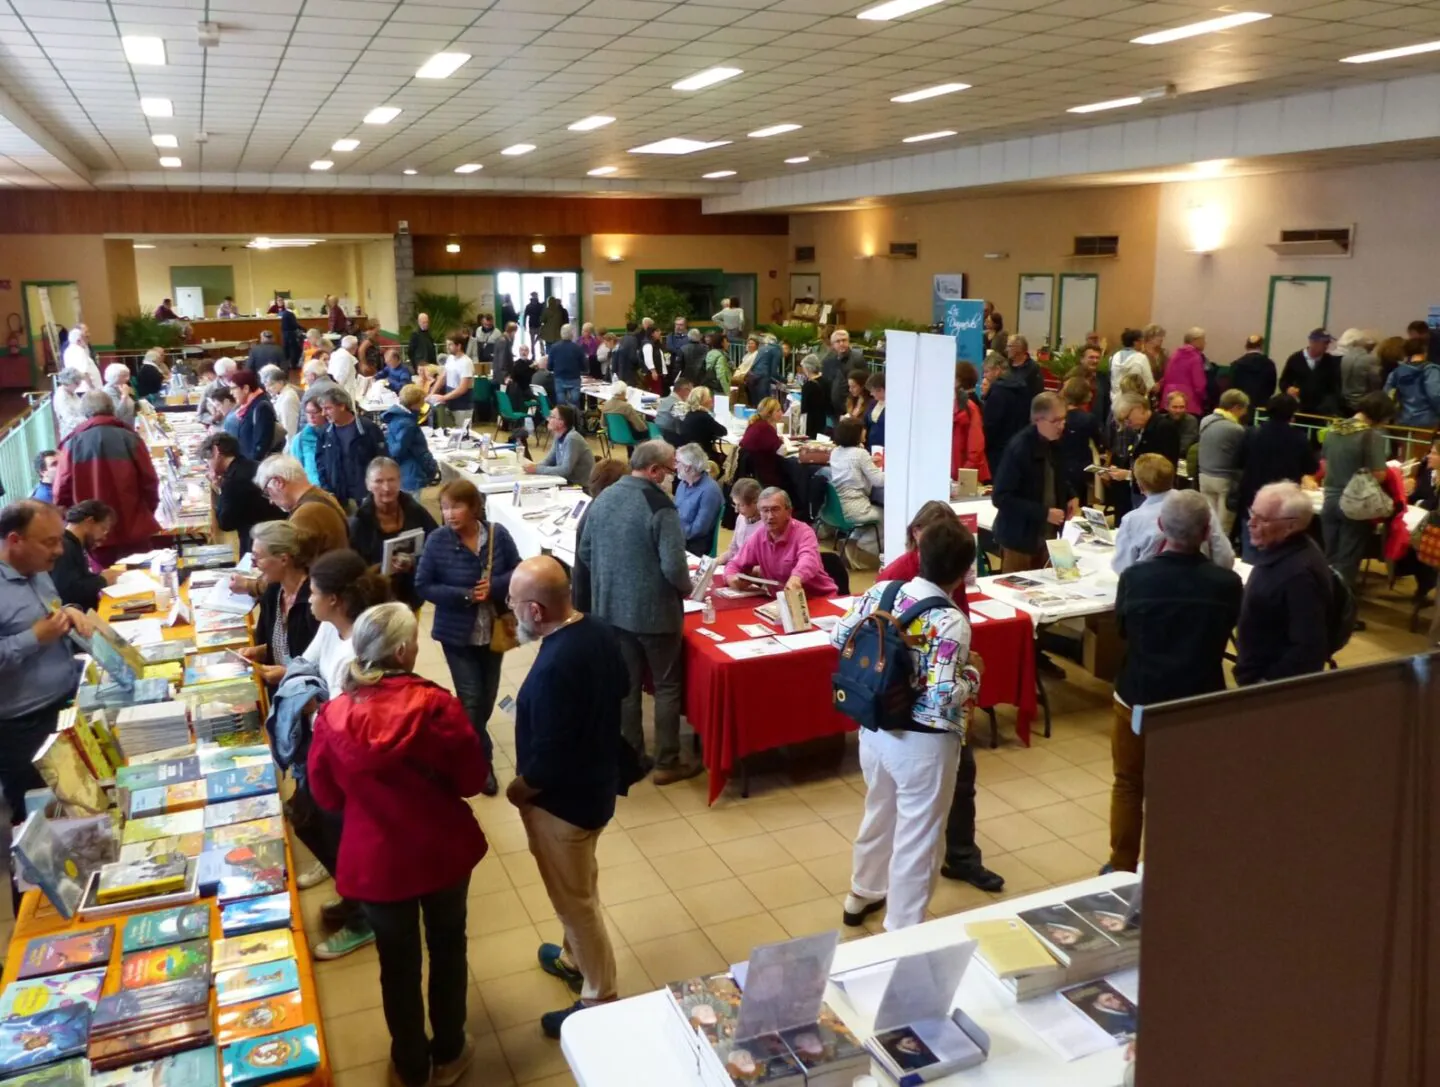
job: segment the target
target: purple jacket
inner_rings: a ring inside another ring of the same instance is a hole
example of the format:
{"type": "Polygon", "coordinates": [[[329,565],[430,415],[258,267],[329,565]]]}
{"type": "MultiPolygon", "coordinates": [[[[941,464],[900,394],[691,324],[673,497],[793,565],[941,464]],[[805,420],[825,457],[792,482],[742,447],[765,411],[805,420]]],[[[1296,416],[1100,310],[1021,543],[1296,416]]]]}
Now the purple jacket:
{"type": "Polygon", "coordinates": [[[1198,416],[1203,413],[1207,385],[1202,352],[1190,344],[1184,344],[1171,355],[1159,387],[1159,410],[1163,410],[1170,393],[1178,391],[1185,395],[1187,413],[1198,416]]]}

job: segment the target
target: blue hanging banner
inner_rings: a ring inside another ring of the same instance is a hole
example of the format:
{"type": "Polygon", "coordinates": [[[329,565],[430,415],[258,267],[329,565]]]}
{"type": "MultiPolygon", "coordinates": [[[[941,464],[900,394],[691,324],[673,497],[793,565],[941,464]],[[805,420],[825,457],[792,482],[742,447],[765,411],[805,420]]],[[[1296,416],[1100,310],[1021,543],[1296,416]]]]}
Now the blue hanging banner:
{"type": "Polygon", "coordinates": [[[984,337],[983,318],[984,302],[980,300],[954,300],[945,303],[942,319],[944,334],[951,336],[956,340],[956,360],[969,361],[979,369],[984,359],[984,337]]]}

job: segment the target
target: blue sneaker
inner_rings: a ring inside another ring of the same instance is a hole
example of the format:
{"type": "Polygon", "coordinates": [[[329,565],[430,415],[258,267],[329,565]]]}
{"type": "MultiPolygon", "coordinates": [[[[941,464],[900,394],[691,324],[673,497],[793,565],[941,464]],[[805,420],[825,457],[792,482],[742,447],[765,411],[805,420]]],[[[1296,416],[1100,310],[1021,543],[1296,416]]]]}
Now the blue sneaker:
{"type": "Polygon", "coordinates": [[[582,991],[584,982],[583,974],[572,965],[564,961],[562,947],[551,943],[544,943],[539,947],[538,960],[543,970],[565,982],[570,989],[578,995],[582,991]]]}
{"type": "Polygon", "coordinates": [[[562,1025],[567,1018],[586,1007],[583,1001],[577,1001],[572,1005],[566,1008],[544,1014],[541,1018],[541,1026],[546,1037],[555,1040],[560,1038],[562,1025]]]}

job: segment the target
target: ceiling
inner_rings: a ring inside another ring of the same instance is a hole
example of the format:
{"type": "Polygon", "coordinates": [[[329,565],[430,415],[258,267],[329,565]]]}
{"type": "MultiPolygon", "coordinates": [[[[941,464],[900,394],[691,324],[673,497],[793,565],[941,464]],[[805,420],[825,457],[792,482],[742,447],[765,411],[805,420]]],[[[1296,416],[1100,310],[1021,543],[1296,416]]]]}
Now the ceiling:
{"type": "Polygon", "coordinates": [[[1440,52],[1373,65],[1339,64],[1340,56],[1440,38],[1440,0],[1417,4],[1369,0],[1252,0],[1273,19],[1160,47],[1127,44],[1141,33],[1211,18],[1223,10],[1205,3],[1116,0],[952,0],[888,23],[854,18],[868,4],[837,0],[249,0],[0,0],[0,93],[0,184],[186,187],[225,177],[239,187],[429,188],[506,190],[723,192],[738,182],[945,147],[1265,98],[1306,89],[1440,70],[1440,52]],[[680,158],[629,155],[627,148],[672,135],[731,144],[680,158]],[[1098,115],[1069,116],[1068,107],[1137,93],[1175,83],[1175,97],[1098,115]],[[169,59],[164,67],[131,67],[122,52],[120,34],[161,36],[169,59]],[[719,63],[745,69],[739,77],[698,92],[678,93],[669,84],[719,63]],[[413,74],[434,52],[471,52],[472,59],[447,80],[416,80],[413,74]],[[973,89],[909,105],[889,102],[897,94],[957,80],[973,89]],[[172,99],[173,119],[147,119],[138,105],[142,96],[172,99]],[[206,51],[195,42],[195,24],[219,22],[222,44],[206,51]],[[593,113],[614,115],[616,123],[585,134],[565,127],[593,113]],[[385,127],[362,124],[364,113],[385,104],[404,111],[385,127]],[[758,140],[745,133],[782,121],[805,126],[798,131],[758,140]],[[950,128],[960,135],[920,145],[902,145],[901,137],[950,128]],[[177,135],[178,149],[160,152],[150,142],[155,132],[177,135]],[[538,145],[530,154],[505,158],[499,150],[520,141],[538,145]],[[605,164],[620,167],[613,180],[584,176],[605,164]],[[181,170],[159,170],[161,153],[181,157],[181,170]],[[358,138],[355,152],[331,152],[335,139],[358,138]],[[717,185],[701,176],[723,168],[737,175],[717,185]],[[464,178],[452,171],[467,161],[485,165],[464,178]],[[318,158],[336,164],[322,176],[308,168],[318,158]],[[791,167],[784,158],[810,154],[812,162],[791,167]]]}

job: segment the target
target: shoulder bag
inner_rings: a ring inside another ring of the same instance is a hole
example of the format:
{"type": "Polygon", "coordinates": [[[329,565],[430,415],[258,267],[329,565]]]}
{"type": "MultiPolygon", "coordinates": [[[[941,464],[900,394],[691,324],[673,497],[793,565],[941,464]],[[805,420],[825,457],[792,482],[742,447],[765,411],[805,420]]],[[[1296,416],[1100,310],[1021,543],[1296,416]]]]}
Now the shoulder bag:
{"type": "MultiPolygon", "coordinates": [[[[496,615],[493,620],[489,649],[495,653],[504,653],[518,647],[519,643],[517,632],[518,621],[513,612],[501,612],[502,603],[497,603],[492,595],[489,601],[496,615]]],[[[489,537],[485,577],[486,582],[491,582],[493,568],[496,527],[492,524],[486,526],[489,537]]]]}
{"type": "MultiPolygon", "coordinates": [[[[1339,500],[1340,511],[1348,519],[1358,521],[1372,521],[1388,517],[1393,513],[1394,504],[1370,469],[1362,465],[1346,484],[1339,500]]],[[[1367,432],[1364,444],[1368,447],[1373,432],[1367,432]]]]}

